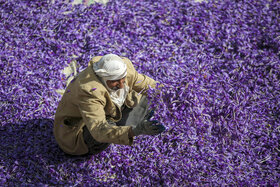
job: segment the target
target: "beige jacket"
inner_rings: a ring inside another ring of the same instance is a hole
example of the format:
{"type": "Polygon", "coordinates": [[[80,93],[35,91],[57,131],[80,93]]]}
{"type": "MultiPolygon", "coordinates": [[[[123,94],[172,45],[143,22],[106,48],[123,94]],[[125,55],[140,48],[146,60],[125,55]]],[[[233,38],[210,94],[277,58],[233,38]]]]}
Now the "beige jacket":
{"type": "MultiPolygon", "coordinates": [[[[93,70],[92,64],[98,61],[103,56],[96,56],[89,62],[89,66],[84,70],[68,85],[56,111],[53,130],[56,141],[62,150],[69,154],[76,155],[81,155],[87,153],[88,149],[83,139],[83,127],[86,125],[94,139],[100,142],[109,143],[128,145],[132,144],[134,138],[129,138],[128,133],[131,131],[130,126],[112,126],[107,123],[107,119],[117,122],[122,118],[122,113],[120,108],[112,102],[109,93],[101,81],[96,75],[93,70]]],[[[123,57],[123,59],[127,66],[127,71],[126,82],[129,87],[129,92],[124,104],[131,109],[138,104],[142,96],[149,87],[147,86],[155,87],[156,81],[148,77],[137,72],[129,59],[123,57]]]]}

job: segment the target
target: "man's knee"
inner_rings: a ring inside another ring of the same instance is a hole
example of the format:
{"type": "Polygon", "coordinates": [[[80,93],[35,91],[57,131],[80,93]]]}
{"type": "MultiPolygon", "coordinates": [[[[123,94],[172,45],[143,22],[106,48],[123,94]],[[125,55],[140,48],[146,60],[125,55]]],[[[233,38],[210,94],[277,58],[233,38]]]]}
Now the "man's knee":
{"type": "Polygon", "coordinates": [[[87,127],[85,125],[83,128],[83,137],[85,142],[87,146],[89,151],[88,151],[87,155],[92,155],[97,154],[103,151],[107,148],[109,147],[110,143],[102,143],[95,140],[90,133],[87,127]]]}

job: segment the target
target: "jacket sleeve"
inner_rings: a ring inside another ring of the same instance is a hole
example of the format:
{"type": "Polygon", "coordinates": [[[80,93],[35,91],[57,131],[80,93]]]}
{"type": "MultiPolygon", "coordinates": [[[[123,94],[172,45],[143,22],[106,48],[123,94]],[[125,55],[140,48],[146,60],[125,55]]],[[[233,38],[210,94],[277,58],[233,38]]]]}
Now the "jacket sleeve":
{"type": "Polygon", "coordinates": [[[128,63],[126,63],[130,72],[128,73],[132,74],[132,89],[139,93],[146,94],[147,94],[146,92],[149,88],[149,86],[153,88],[157,87],[156,86],[156,83],[160,83],[149,77],[148,76],[137,72],[134,67],[132,63],[129,59],[125,58],[123,59],[128,63]]]}
{"type": "Polygon", "coordinates": [[[117,126],[111,125],[107,122],[105,113],[104,108],[106,102],[99,98],[105,97],[100,94],[93,94],[85,89],[80,87],[78,96],[79,98],[78,107],[83,119],[93,138],[99,142],[106,143],[111,143],[127,145],[131,145],[133,142],[133,138],[129,138],[129,131],[131,131],[131,127],[127,126],[117,126]]]}

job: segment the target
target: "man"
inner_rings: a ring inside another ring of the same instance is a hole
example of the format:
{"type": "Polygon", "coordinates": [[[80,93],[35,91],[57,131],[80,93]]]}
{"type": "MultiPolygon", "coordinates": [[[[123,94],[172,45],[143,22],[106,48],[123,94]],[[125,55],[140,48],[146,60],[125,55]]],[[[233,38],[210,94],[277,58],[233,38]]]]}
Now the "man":
{"type": "Polygon", "coordinates": [[[54,135],[58,144],[63,151],[69,154],[73,155],[96,154],[106,149],[112,143],[126,145],[132,145],[134,136],[143,135],[156,135],[164,131],[165,127],[157,121],[151,119],[153,112],[148,110],[148,102],[145,95],[150,86],[155,88],[156,81],[149,77],[138,73],[134,68],[130,60],[126,58],[122,58],[113,54],[109,54],[102,57],[100,56],[95,57],[89,62],[89,66],[76,77],[71,82],[67,87],[59,104],[55,115],[54,126],[54,135]]]}

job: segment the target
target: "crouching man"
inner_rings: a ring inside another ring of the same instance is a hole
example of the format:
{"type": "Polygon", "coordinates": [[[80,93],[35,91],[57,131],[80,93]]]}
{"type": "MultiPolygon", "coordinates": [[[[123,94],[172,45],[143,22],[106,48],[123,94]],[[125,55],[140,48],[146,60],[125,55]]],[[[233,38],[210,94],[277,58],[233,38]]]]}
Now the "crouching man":
{"type": "Polygon", "coordinates": [[[68,154],[75,155],[96,154],[106,149],[111,143],[115,144],[132,145],[134,136],[143,135],[156,135],[164,131],[165,127],[157,121],[150,119],[154,112],[148,110],[148,102],[145,95],[150,86],[155,88],[156,81],[145,75],[138,73],[133,66],[130,60],[126,58],[122,58],[113,54],[109,54],[102,57],[100,56],[95,57],[89,62],[89,66],[73,79],[66,89],[59,104],[55,115],[54,126],[54,136],[60,148],[68,154]]]}

